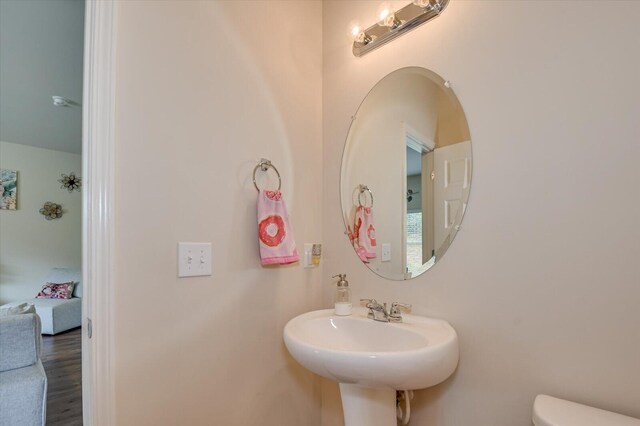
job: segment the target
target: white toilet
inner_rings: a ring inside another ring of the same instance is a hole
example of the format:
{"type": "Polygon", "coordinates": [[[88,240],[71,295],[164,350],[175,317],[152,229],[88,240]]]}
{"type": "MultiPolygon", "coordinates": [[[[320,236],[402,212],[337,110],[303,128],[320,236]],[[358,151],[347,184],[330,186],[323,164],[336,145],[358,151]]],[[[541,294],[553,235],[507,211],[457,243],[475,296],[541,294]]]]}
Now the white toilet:
{"type": "Polygon", "coordinates": [[[555,398],[545,395],[538,395],[535,400],[533,410],[533,423],[537,426],[640,426],[640,420],[619,414],[555,398]]]}

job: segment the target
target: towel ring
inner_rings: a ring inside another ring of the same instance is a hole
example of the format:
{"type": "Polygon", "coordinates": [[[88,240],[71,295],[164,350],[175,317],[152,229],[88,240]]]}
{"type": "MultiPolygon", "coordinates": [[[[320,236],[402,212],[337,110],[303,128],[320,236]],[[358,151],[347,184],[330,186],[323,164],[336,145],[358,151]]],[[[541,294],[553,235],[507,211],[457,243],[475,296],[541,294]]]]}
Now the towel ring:
{"type": "Polygon", "coordinates": [[[371,209],[373,206],[374,200],[372,192],[368,187],[368,186],[360,184],[359,187],[358,202],[360,206],[362,206],[366,207],[366,196],[365,199],[364,205],[361,199],[361,197],[365,192],[366,191],[368,192],[371,200],[371,209]]]}
{"type": "Polygon", "coordinates": [[[277,191],[280,191],[281,187],[281,177],[279,172],[276,167],[272,164],[270,160],[262,158],[259,163],[255,167],[253,171],[253,182],[256,189],[260,192],[260,189],[257,184],[256,179],[256,174],[259,168],[262,172],[266,172],[270,167],[274,170],[277,175],[279,183],[277,191]]]}

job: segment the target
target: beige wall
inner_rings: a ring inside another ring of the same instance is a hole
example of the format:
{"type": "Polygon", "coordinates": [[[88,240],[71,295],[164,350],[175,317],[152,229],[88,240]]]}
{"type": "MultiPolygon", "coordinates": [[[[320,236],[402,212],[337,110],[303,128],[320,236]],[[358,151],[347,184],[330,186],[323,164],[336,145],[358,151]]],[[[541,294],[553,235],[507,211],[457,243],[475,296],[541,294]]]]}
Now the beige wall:
{"type": "MultiPolygon", "coordinates": [[[[348,273],[355,300],[364,297],[412,303],[416,313],[448,319],[459,333],[461,349],[460,367],[451,379],[430,391],[418,391],[413,408],[413,426],[530,426],[531,405],[536,394],[547,393],[640,417],[640,310],[637,305],[640,298],[640,221],[639,167],[640,65],[637,22],[640,17],[639,2],[618,2],[604,13],[601,4],[593,2],[554,2],[552,7],[543,2],[452,1],[441,17],[361,58],[352,57],[347,28],[353,18],[369,24],[379,5],[377,1],[328,1],[323,4],[323,52],[324,280],[337,273],[348,273]],[[339,187],[341,151],[353,113],[370,88],[387,73],[410,64],[432,69],[451,82],[468,118],[474,153],[473,186],[462,230],[443,259],[427,273],[409,282],[390,282],[376,276],[359,262],[342,232],[339,187]]],[[[337,385],[326,380],[323,384],[323,426],[342,424],[337,385]]],[[[329,306],[331,291],[325,291],[325,306],[329,306]]]]}
{"type": "Polygon", "coordinates": [[[289,358],[282,341],[282,330],[287,320],[303,312],[319,308],[322,294],[321,269],[304,269],[300,266],[260,268],[255,207],[257,193],[250,178],[259,157],[271,158],[282,175],[284,196],[288,204],[299,248],[305,242],[322,241],[321,4],[317,2],[264,2],[128,1],[119,3],[117,56],[116,177],[116,261],[114,305],[115,325],[114,339],[117,425],[319,425],[320,407],[318,380],[289,358]],[[212,277],[177,279],[176,249],[178,241],[208,241],[213,243],[213,273],[212,277]]]}
{"type": "Polygon", "coordinates": [[[33,298],[42,287],[45,277],[51,268],[59,267],[80,269],[81,265],[82,197],[81,192],[69,193],[66,189],[61,189],[58,181],[62,173],[67,174],[71,172],[81,175],[81,155],[0,141],[0,167],[18,171],[18,210],[0,210],[0,304],[33,298]],[[47,221],[38,211],[47,200],[62,204],[64,213],[60,219],[47,221]]]}

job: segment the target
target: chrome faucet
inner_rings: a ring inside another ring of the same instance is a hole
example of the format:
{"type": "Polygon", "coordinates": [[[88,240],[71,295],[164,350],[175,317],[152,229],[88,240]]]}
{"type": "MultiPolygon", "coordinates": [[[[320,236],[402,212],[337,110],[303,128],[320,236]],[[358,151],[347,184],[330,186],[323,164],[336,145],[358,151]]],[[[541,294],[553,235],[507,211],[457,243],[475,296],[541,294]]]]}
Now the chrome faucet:
{"type": "Polygon", "coordinates": [[[366,302],[366,306],[369,310],[367,317],[380,322],[403,322],[402,317],[401,308],[411,309],[411,305],[394,302],[391,304],[391,308],[388,312],[386,303],[381,304],[374,299],[361,299],[360,302],[366,302]]]}

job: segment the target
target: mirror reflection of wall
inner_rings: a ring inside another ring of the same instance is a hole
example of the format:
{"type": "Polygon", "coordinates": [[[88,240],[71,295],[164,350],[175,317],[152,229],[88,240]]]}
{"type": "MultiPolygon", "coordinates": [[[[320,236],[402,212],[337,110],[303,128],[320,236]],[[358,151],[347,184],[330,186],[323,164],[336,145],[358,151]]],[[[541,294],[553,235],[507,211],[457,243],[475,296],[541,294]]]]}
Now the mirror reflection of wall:
{"type": "Polygon", "coordinates": [[[471,153],[469,129],[461,107],[454,94],[435,73],[415,66],[393,72],[380,81],[367,96],[358,110],[346,141],[341,173],[341,193],[344,218],[356,250],[362,245],[362,238],[353,240],[353,230],[357,228],[358,185],[366,185],[375,197],[376,204],[371,213],[375,235],[372,255],[361,259],[371,270],[387,278],[402,280],[417,276],[429,269],[444,253],[455,236],[466,206],[471,174],[471,153]]]}

